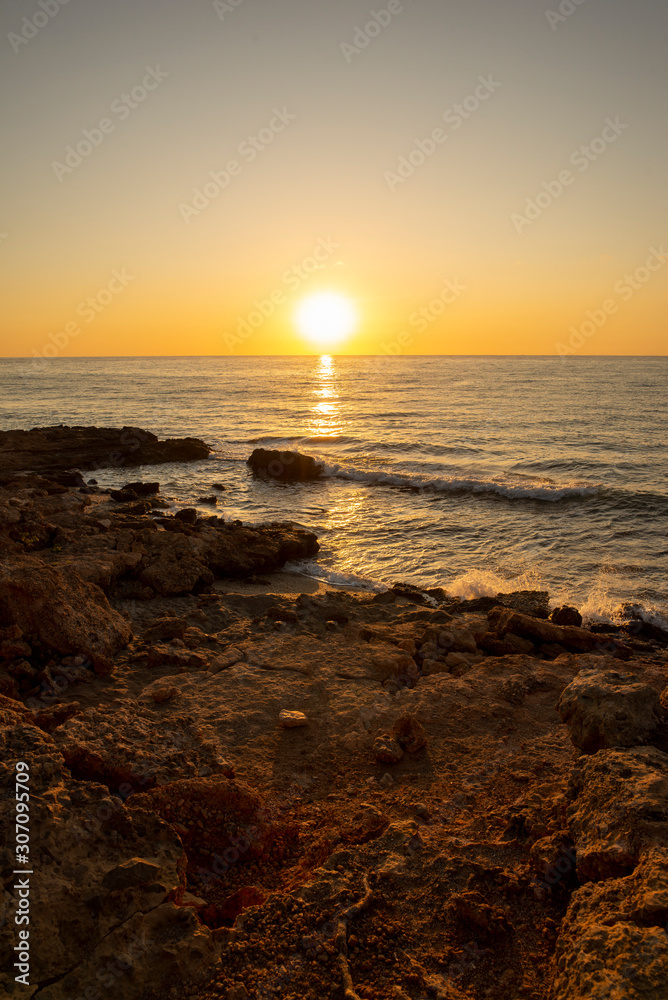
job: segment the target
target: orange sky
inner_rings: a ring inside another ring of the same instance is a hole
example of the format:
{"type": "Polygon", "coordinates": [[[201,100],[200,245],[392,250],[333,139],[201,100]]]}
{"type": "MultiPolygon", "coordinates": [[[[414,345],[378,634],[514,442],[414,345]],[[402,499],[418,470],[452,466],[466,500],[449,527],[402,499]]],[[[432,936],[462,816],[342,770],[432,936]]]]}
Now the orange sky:
{"type": "Polygon", "coordinates": [[[297,332],[293,315],[303,296],[329,289],[351,297],[360,319],[357,331],[336,349],[338,353],[549,354],[664,354],[668,267],[663,166],[667,146],[661,101],[667,74],[662,45],[668,14],[658,0],[642,0],[631,10],[619,0],[588,0],[562,21],[519,0],[492,7],[482,0],[381,4],[374,28],[367,5],[347,0],[337,5],[244,0],[233,6],[207,4],[169,7],[150,2],[64,5],[43,27],[30,29],[10,6],[0,13],[7,48],[1,69],[3,92],[11,95],[4,113],[3,203],[0,224],[2,310],[0,352],[5,356],[279,354],[312,353],[320,347],[297,332]]]}

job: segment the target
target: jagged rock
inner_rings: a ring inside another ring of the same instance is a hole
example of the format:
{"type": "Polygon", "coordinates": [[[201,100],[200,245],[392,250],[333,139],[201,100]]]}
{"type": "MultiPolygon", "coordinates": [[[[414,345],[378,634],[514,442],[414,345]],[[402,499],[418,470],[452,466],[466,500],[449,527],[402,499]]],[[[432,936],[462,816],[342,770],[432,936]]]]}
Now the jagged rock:
{"type": "Polygon", "coordinates": [[[26,470],[49,473],[76,468],[87,470],[115,467],[195,461],[208,458],[212,448],[196,438],[158,440],[156,435],[141,429],[130,427],[118,428],[70,427],[60,425],[27,431],[15,430],[0,432],[0,466],[8,472],[26,470]]]}
{"type": "Polygon", "coordinates": [[[563,606],[553,609],[550,615],[550,620],[557,625],[566,626],[571,626],[580,627],[582,624],[582,616],[576,608],[569,606],[563,606]]]}
{"type": "Polygon", "coordinates": [[[581,759],[570,779],[568,821],[571,836],[577,850],[577,873],[581,882],[595,881],[626,874],[635,866],[642,851],[657,846],[668,848],[668,755],[654,748],[645,747],[626,750],[602,750],[591,757],[581,759]]]}
{"type": "Polygon", "coordinates": [[[562,626],[518,612],[502,608],[494,608],[488,615],[492,635],[498,640],[503,640],[509,635],[525,637],[535,643],[559,644],[569,650],[585,653],[590,652],[609,653],[620,659],[629,659],[633,654],[631,649],[618,640],[611,637],[603,639],[588,630],[571,626],[562,626]]]}
{"type": "Polygon", "coordinates": [[[132,491],[138,496],[151,496],[160,492],[160,484],[157,482],[143,482],[139,481],[126,484],[121,488],[125,491],[132,491]]]}
{"type": "Polygon", "coordinates": [[[556,974],[551,997],[555,1000],[663,1000],[668,994],[668,938],[664,929],[668,918],[668,851],[653,849],[643,858],[633,874],[626,877],[584,886],[575,892],[562,924],[556,950],[556,974]]]}
{"type": "Polygon", "coordinates": [[[185,524],[192,525],[196,523],[198,515],[196,508],[185,508],[178,511],[174,516],[178,520],[185,524]]]}
{"type": "Polygon", "coordinates": [[[617,746],[626,747],[638,746],[650,742],[663,722],[663,713],[659,694],[649,685],[638,682],[633,676],[613,670],[601,671],[593,669],[585,669],[563,690],[557,706],[561,719],[567,725],[572,743],[587,753],[617,746]]]}
{"type": "Polygon", "coordinates": [[[77,573],[72,571],[66,575],[48,566],[41,559],[25,556],[14,556],[0,562],[0,618],[4,621],[16,624],[28,638],[33,636],[49,649],[65,655],[83,655],[89,660],[98,673],[108,673],[112,668],[111,657],[128,643],[133,634],[128,622],[111,608],[103,592],[93,585],[85,586],[77,573]]]}
{"type": "Polygon", "coordinates": [[[307,481],[319,478],[324,467],[311,457],[302,455],[296,452],[282,452],[275,450],[255,449],[248,460],[248,465],[256,472],[274,479],[307,481]]]}

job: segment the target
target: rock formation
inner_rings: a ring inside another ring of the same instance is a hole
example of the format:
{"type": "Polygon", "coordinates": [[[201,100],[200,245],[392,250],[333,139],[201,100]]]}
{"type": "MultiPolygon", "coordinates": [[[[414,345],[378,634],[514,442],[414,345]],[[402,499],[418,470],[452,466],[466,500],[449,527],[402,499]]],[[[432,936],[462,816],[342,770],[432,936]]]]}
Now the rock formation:
{"type": "Polygon", "coordinates": [[[550,622],[548,594],[528,592],[469,602],[399,584],[380,595],[336,591],[303,579],[304,593],[285,593],[286,577],[256,578],[318,550],[315,536],[294,523],[248,527],[215,517],[167,518],[146,500],[116,501],[94,486],[64,485],[45,475],[8,476],[0,488],[0,851],[3,870],[0,994],[47,1000],[245,1000],[274,997],[303,1000],[345,995],[363,1000],[659,1000],[668,995],[668,758],[665,728],[667,648],[662,631],[641,634],[632,622],[607,635],[581,626],[570,613],[550,622]],[[18,988],[12,968],[16,937],[16,762],[30,770],[31,986],[18,988]]]}
{"type": "Polygon", "coordinates": [[[159,440],[155,434],[133,427],[114,428],[70,427],[61,426],[37,428],[28,431],[16,430],[0,432],[0,470],[5,480],[8,474],[23,471],[52,473],[72,469],[88,470],[202,460],[209,456],[211,448],[203,442],[194,438],[159,440]]]}

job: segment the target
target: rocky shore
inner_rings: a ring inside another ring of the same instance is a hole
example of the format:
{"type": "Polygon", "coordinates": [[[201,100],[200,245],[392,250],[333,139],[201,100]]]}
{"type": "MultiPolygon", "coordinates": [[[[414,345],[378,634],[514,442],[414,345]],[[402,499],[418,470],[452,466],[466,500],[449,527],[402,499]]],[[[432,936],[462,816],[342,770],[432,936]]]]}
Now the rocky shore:
{"type": "Polygon", "coordinates": [[[439,589],[426,592],[399,583],[383,594],[349,593],[281,572],[285,562],[317,553],[316,535],[293,523],[251,527],[187,509],[168,516],[157,485],[134,483],[115,493],[22,462],[3,437],[0,482],[0,776],[3,885],[0,994],[43,1000],[231,1000],[331,998],[354,1000],[663,1000],[668,994],[668,634],[641,621],[586,629],[575,608],[552,608],[547,593],[525,592],[462,602],[439,589]],[[22,857],[30,862],[29,986],[14,981],[20,900],[16,885],[22,857]],[[17,850],[17,827],[17,761],[29,768],[29,852],[17,850]]]}
{"type": "Polygon", "coordinates": [[[72,427],[61,426],[24,430],[0,431],[0,476],[25,471],[54,473],[73,469],[86,470],[114,467],[118,468],[169,462],[186,462],[207,459],[212,449],[202,441],[194,438],[159,440],[156,435],[135,427],[114,428],[72,427]]]}

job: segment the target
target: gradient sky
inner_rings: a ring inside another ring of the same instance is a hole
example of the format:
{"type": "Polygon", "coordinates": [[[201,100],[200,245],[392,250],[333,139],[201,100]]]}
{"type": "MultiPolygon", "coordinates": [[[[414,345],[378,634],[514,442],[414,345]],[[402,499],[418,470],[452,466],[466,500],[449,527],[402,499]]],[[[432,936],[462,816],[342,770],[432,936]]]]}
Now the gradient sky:
{"type": "Polygon", "coordinates": [[[15,1],[0,9],[1,80],[3,96],[0,231],[3,303],[0,353],[6,356],[260,354],[315,352],[291,321],[299,300],[316,290],[337,290],[355,299],[361,325],[339,353],[478,354],[665,354],[668,260],[665,180],[668,5],[661,0],[460,0],[217,0],[69,0],[15,1]],[[237,175],[197,213],[183,207],[233,159],[237,175]],[[440,127],[445,138],[406,179],[395,180],[401,156],[421,160],[415,144],[440,127]],[[482,76],[494,89],[465,120],[443,115],[475,93],[482,76]],[[105,119],[109,122],[89,154],[65,172],[65,156],[105,119]],[[388,22],[366,46],[350,49],[373,12],[388,22]],[[248,136],[274,137],[250,162],[248,136]],[[149,67],[160,81],[137,102],[149,67]],[[303,269],[317,245],[321,260],[312,274],[303,269]],[[271,315],[243,325],[258,303],[271,315]],[[543,205],[527,218],[527,201],[541,193],[543,205]],[[560,194],[556,180],[565,170],[572,178],[560,194]],[[594,142],[591,163],[575,151],[594,142]],[[655,251],[651,266],[628,281],[655,251]],[[295,118],[282,124],[274,109],[295,118]]]}

